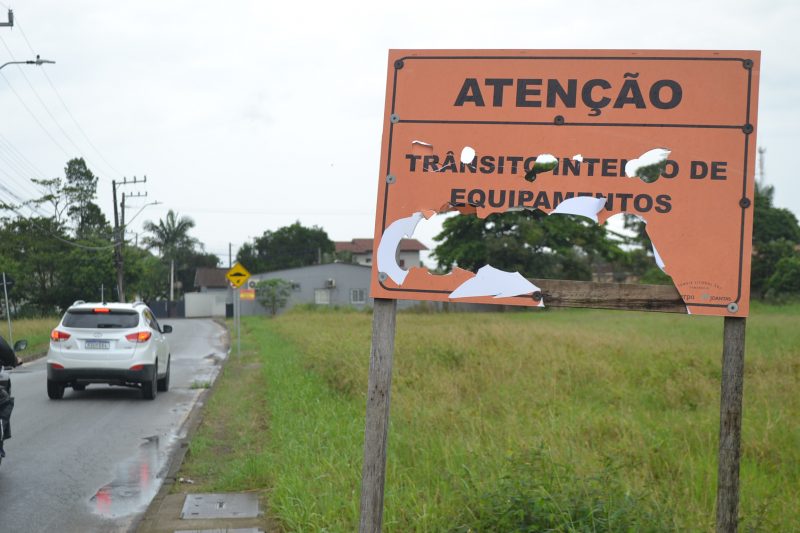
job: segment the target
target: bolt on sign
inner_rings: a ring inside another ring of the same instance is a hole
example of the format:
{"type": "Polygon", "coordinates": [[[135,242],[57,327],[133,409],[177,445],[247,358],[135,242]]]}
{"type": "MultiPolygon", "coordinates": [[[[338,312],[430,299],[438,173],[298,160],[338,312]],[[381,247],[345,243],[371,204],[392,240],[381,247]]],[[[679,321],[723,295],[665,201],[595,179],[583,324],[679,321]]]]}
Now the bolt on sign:
{"type": "Polygon", "coordinates": [[[371,296],[379,298],[451,301],[546,307],[548,294],[517,272],[505,272],[488,265],[475,272],[455,268],[449,275],[433,275],[423,267],[401,268],[395,259],[400,238],[412,236],[420,219],[450,211],[481,217],[516,210],[539,210],[550,215],[582,215],[601,225],[619,213],[634,215],[645,221],[655,263],[671,277],[687,313],[743,317],[748,315],[760,52],[754,51],[570,50],[390,50],[376,223],[371,296]]]}

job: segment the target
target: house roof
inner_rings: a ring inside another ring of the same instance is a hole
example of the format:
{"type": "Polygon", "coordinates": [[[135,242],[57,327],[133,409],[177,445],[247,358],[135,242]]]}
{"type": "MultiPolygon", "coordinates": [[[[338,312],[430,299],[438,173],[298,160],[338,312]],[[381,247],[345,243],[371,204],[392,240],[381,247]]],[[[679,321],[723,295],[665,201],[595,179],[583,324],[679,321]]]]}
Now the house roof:
{"type": "Polygon", "coordinates": [[[226,276],[228,269],[221,268],[200,267],[196,269],[194,283],[194,287],[198,288],[202,287],[211,288],[227,288],[229,285],[226,276]]]}
{"type": "MultiPolygon", "coordinates": [[[[359,254],[371,253],[373,249],[373,243],[374,239],[370,238],[356,238],[349,241],[340,241],[334,242],[336,252],[349,252],[359,254]]],[[[425,251],[429,249],[426,246],[416,239],[402,239],[399,246],[399,251],[425,251]]]]}

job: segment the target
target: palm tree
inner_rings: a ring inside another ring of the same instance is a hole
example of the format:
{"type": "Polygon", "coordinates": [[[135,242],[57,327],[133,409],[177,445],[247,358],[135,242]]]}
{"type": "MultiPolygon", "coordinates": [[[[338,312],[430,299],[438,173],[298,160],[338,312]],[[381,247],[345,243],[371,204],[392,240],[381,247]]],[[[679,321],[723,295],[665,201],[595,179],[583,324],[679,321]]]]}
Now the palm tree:
{"type": "Polygon", "coordinates": [[[143,244],[149,248],[156,248],[163,259],[170,261],[170,301],[174,300],[174,267],[175,259],[181,251],[192,250],[199,241],[188,235],[189,230],[194,227],[195,223],[191,217],[183,216],[179,217],[171,208],[164,219],[159,220],[157,224],[150,221],[144,222],[143,229],[151,234],[143,238],[143,244]]]}

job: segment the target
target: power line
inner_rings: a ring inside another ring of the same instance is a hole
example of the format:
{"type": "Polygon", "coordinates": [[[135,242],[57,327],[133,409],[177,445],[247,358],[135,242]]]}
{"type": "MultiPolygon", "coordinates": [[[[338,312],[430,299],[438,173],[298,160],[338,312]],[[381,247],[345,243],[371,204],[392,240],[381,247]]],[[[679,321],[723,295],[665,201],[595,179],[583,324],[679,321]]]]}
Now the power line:
{"type": "MultiPolygon", "coordinates": [[[[19,70],[30,89],[42,107],[64,137],[69,142],[79,155],[81,155],[85,160],[91,164],[91,161],[85,155],[81,149],[64,128],[55,116],[41,97],[22,68],[18,65],[19,70]]],[[[4,39],[0,35],[0,41],[3,45],[13,60],[17,59],[4,39]]],[[[62,150],[68,158],[70,156],[60,143],[56,142],[53,136],[46,130],[45,130],[48,135],[62,150]]],[[[17,94],[11,85],[8,79],[3,75],[10,88],[17,94]]],[[[44,129],[42,123],[36,118],[37,123],[44,129]]],[[[26,109],[33,115],[29,108],[25,105],[26,109]]]]}
{"type": "Polygon", "coordinates": [[[21,164],[21,166],[27,167],[29,173],[39,179],[45,179],[45,174],[33,163],[25,157],[23,153],[16,148],[7,138],[0,134],[0,141],[4,142],[8,147],[8,151],[15,156],[15,157],[21,164]]]}
{"type": "MultiPolygon", "coordinates": [[[[121,177],[122,173],[117,170],[104,156],[91,140],[79,123],[56,88],[46,71],[42,68],[41,72],[45,78],[67,114],[83,137],[100,158],[114,174],[121,177]]],[[[22,28],[17,20],[15,24],[32,54],[35,54],[35,51],[22,28]]]]}
{"type": "MultiPolygon", "coordinates": [[[[71,143],[79,154],[81,150],[64,129],[50,110],[26,75],[25,70],[18,66],[20,72],[33,93],[39,102],[67,140],[71,143]]],[[[16,58],[5,40],[0,35],[0,41],[8,52],[12,60],[16,61],[16,58]]]]}
{"type": "Polygon", "coordinates": [[[26,172],[13,157],[10,153],[5,150],[7,149],[0,144],[0,159],[5,163],[7,168],[15,173],[16,176],[9,176],[12,181],[26,191],[25,194],[29,196],[38,195],[41,191],[35,190],[34,186],[26,172]]]}
{"type": "Polygon", "coordinates": [[[44,126],[36,115],[32,111],[24,100],[14,88],[6,76],[0,71],[0,75],[5,80],[8,86],[26,110],[46,135],[64,154],[68,159],[70,155],[64,148],[44,126]]]}
{"type": "MultiPolygon", "coordinates": [[[[0,183],[0,188],[16,200],[21,205],[25,205],[30,211],[38,216],[43,216],[43,214],[36,208],[29,205],[27,201],[24,200],[13,191],[6,186],[2,183],[0,183]]],[[[0,172],[10,177],[5,170],[0,168],[0,172]]],[[[7,202],[7,206],[12,205],[11,202],[7,202]]],[[[15,209],[9,207],[9,209],[13,210],[19,214],[15,209]]]]}
{"type": "MultiPolygon", "coordinates": [[[[81,249],[93,251],[98,251],[107,250],[115,247],[117,244],[113,244],[101,246],[92,246],[80,244],[63,238],[40,226],[29,216],[24,215],[14,207],[8,204],[5,208],[16,213],[17,215],[26,220],[36,229],[49,236],[65,244],[81,249]]],[[[4,187],[0,184],[0,188],[4,187]]]]}

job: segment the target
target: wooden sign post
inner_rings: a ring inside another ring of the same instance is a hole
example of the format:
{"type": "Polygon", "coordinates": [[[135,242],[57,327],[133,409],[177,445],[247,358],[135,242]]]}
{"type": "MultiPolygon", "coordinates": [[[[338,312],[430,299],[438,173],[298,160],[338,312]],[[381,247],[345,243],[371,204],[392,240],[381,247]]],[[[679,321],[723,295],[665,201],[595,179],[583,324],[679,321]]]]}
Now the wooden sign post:
{"type": "Polygon", "coordinates": [[[391,381],[396,323],[396,300],[384,299],[375,299],[373,311],[372,345],[370,359],[366,416],[364,459],[362,474],[360,533],[377,533],[381,531],[383,508],[388,430],[389,421],[391,381]]]}
{"type": "Polygon", "coordinates": [[[736,533],[738,526],[739,483],[739,469],[740,457],[745,341],[746,318],[724,317],[720,412],[720,431],[719,436],[716,529],[717,533],[736,533]]]}
{"type": "Polygon", "coordinates": [[[758,90],[761,53],[754,51],[574,50],[392,50],[389,59],[371,286],[374,308],[361,499],[360,532],[376,533],[381,530],[397,299],[542,307],[582,307],[724,316],[717,507],[717,533],[737,532],[745,322],[749,309],[758,90]],[[615,214],[635,215],[645,222],[656,264],[672,278],[672,287],[532,279],[486,265],[475,273],[456,268],[448,276],[436,275],[423,267],[401,268],[396,251],[403,237],[411,237],[420,219],[455,210],[462,215],[482,217],[517,210],[537,210],[549,215],[580,215],[600,224],[615,214]]]}

